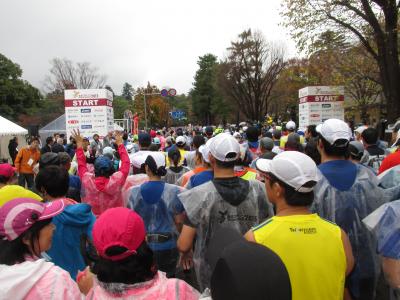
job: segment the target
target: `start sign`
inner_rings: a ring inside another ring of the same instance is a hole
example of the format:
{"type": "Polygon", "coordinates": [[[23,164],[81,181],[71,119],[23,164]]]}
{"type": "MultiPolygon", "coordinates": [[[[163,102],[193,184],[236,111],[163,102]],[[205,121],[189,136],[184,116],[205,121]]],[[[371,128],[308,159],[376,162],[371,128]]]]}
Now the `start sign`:
{"type": "Polygon", "coordinates": [[[65,98],[66,130],[68,139],[74,129],[79,129],[83,136],[91,139],[96,132],[102,139],[108,132],[113,130],[114,126],[114,117],[112,103],[113,105],[113,95],[108,89],[84,89],[80,90],[65,90],[64,94],[65,98]]]}
{"type": "Polygon", "coordinates": [[[306,87],[300,90],[299,91],[299,128],[304,129],[309,125],[318,125],[328,119],[333,118],[344,120],[344,86],[313,86],[311,87],[306,87]]]}

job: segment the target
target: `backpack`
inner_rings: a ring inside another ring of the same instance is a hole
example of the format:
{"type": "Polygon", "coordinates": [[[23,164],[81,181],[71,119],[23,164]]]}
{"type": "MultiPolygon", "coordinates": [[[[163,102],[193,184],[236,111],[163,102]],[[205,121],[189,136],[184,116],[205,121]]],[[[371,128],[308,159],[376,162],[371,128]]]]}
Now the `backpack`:
{"type": "Polygon", "coordinates": [[[378,174],[380,166],[381,166],[383,160],[385,159],[386,155],[384,154],[382,155],[370,155],[366,164],[369,167],[373,170],[375,174],[378,174]]]}

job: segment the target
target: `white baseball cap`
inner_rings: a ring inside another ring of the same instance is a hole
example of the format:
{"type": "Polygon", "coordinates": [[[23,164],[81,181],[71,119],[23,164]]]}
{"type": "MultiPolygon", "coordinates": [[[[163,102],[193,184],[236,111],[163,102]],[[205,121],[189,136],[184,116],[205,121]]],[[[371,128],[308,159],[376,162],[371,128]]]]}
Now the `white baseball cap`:
{"type": "Polygon", "coordinates": [[[271,160],[259,158],[256,162],[256,168],[260,171],[266,173],[271,173],[284,183],[294,188],[297,192],[304,193],[311,192],[319,179],[315,162],[308,156],[300,152],[294,151],[286,151],[277,155],[271,160]],[[310,187],[305,187],[304,185],[310,182],[316,183],[310,187]]]}
{"type": "Polygon", "coordinates": [[[209,139],[206,144],[200,146],[198,150],[202,155],[204,161],[207,161],[205,162],[210,163],[209,155],[210,151],[209,146],[213,138],[211,139],[209,139]]]}
{"type": "Polygon", "coordinates": [[[221,133],[212,139],[209,145],[209,150],[212,155],[218,160],[224,162],[236,161],[238,159],[240,152],[240,145],[236,139],[232,135],[225,133],[221,133]],[[236,154],[234,156],[228,155],[232,153],[236,154]]]}
{"type": "Polygon", "coordinates": [[[131,161],[131,162],[134,167],[139,168],[144,164],[148,156],[152,156],[154,159],[156,163],[157,167],[165,166],[166,165],[165,160],[165,156],[164,154],[160,152],[144,151],[139,151],[132,156],[131,161]]]}
{"type": "Polygon", "coordinates": [[[184,136],[178,136],[176,139],[176,144],[178,145],[182,145],[186,144],[186,140],[184,136]]]}
{"type": "Polygon", "coordinates": [[[296,128],[296,123],[293,121],[289,121],[285,124],[287,125],[285,126],[287,130],[295,130],[296,128]]]}
{"type": "Polygon", "coordinates": [[[343,121],[338,119],[327,119],[321,126],[317,126],[317,130],[326,141],[332,145],[338,140],[345,140],[350,141],[352,135],[351,130],[347,124],[343,121]]]}

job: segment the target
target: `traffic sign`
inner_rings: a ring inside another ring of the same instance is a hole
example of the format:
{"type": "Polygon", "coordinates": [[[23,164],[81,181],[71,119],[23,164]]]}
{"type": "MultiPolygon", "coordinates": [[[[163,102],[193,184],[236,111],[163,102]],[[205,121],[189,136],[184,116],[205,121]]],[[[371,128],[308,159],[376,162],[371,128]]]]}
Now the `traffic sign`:
{"type": "Polygon", "coordinates": [[[169,91],[166,89],[162,89],[160,94],[162,95],[160,96],[167,97],[169,95],[169,91]]]}
{"type": "Polygon", "coordinates": [[[173,119],[180,119],[184,117],[185,116],[185,112],[180,110],[176,110],[178,111],[171,111],[170,114],[173,119]]]}
{"type": "Polygon", "coordinates": [[[171,88],[171,89],[168,90],[168,95],[172,97],[176,96],[177,92],[176,89],[171,88]]]}

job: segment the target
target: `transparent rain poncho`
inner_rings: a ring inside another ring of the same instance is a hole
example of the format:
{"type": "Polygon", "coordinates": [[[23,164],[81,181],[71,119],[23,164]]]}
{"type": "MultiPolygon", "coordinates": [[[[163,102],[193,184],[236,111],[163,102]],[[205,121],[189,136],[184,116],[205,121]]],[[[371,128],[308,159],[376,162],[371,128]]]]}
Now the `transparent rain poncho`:
{"type": "Polygon", "coordinates": [[[369,169],[361,165],[357,165],[357,169],[356,178],[352,186],[346,190],[339,190],[331,185],[327,178],[320,173],[321,180],[317,183],[315,190],[315,199],[311,209],[313,212],[317,212],[320,216],[334,222],[344,230],[348,234],[355,259],[355,266],[349,278],[349,287],[353,295],[358,297],[360,292],[359,283],[361,279],[373,279],[376,284],[379,274],[379,258],[376,252],[377,241],[373,233],[370,232],[362,222],[363,219],[384,203],[399,198],[400,190],[398,187],[386,190],[378,187],[378,179],[369,169]]]}
{"type": "Polygon", "coordinates": [[[378,176],[380,186],[385,189],[395,187],[400,185],[400,165],[391,168],[384,172],[378,176]]]}
{"type": "Polygon", "coordinates": [[[163,243],[148,243],[152,250],[164,250],[176,248],[176,240],[178,236],[178,232],[174,220],[174,216],[183,213],[183,208],[182,204],[178,198],[178,194],[185,189],[177,186],[158,181],[156,182],[164,185],[162,193],[160,197],[143,196],[141,186],[136,186],[132,188],[127,207],[132,209],[142,217],[145,225],[147,234],[153,234],[172,235],[171,239],[163,243]]]}
{"type": "MultiPolygon", "coordinates": [[[[206,250],[210,240],[213,236],[215,232],[222,228],[231,228],[243,235],[254,226],[260,223],[264,220],[273,216],[273,211],[272,206],[267,200],[264,186],[260,181],[250,180],[248,193],[244,200],[237,206],[232,205],[223,199],[212,181],[203,184],[193,189],[187,191],[180,194],[179,198],[184,206],[186,212],[191,225],[196,228],[197,235],[193,258],[195,270],[201,291],[210,286],[209,282],[211,277],[211,272],[210,267],[205,260],[206,250]]],[[[239,194],[239,190],[231,189],[229,192],[239,194]]]]}
{"type": "Polygon", "coordinates": [[[188,172],[190,171],[190,169],[184,166],[182,166],[175,170],[179,172],[177,172],[169,167],[165,170],[167,170],[167,174],[163,177],[162,178],[163,181],[170,184],[177,184],[178,179],[183,175],[188,172]]]}
{"type": "Polygon", "coordinates": [[[394,289],[400,289],[400,200],[384,204],[368,216],[363,219],[364,224],[373,232],[376,234],[377,240],[377,251],[382,257],[382,263],[385,277],[390,285],[394,289]]]}

